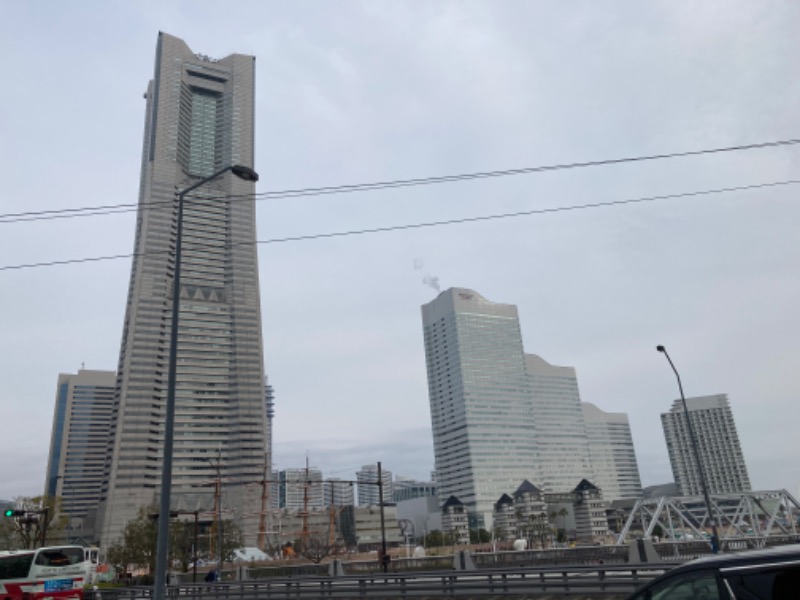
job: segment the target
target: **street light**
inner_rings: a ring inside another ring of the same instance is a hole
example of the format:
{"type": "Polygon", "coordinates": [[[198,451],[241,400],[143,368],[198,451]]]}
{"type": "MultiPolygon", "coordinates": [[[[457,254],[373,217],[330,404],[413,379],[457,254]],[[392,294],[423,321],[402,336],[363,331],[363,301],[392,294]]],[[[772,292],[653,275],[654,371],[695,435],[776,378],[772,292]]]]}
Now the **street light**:
{"type": "Polygon", "coordinates": [[[381,558],[382,568],[384,573],[388,572],[389,557],[388,557],[386,540],[383,489],[382,464],[379,460],[377,464],[377,473],[379,494],[380,512],[381,540],[381,558]]]}
{"type": "Polygon", "coordinates": [[[171,329],[167,396],[165,410],[165,428],[157,545],[156,568],[154,587],[154,600],[165,600],[168,554],[170,499],[171,493],[175,406],[178,325],[179,309],[182,235],[184,199],[186,194],[230,171],[238,177],[246,181],[254,182],[258,181],[258,174],[251,168],[239,165],[232,165],[218,171],[179,192],[178,197],[178,208],[175,245],[171,329]]]}
{"type": "Polygon", "coordinates": [[[684,393],[680,376],[664,346],[658,344],[657,351],[664,354],[676,376],[678,383],[680,393],[683,407],[694,455],[698,470],[702,490],[712,529],[711,547],[714,554],[718,553],[719,549],[719,538],[706,482],[705,474],[703,465],[701,461],[696,438],[693,428],[684,393]]]}

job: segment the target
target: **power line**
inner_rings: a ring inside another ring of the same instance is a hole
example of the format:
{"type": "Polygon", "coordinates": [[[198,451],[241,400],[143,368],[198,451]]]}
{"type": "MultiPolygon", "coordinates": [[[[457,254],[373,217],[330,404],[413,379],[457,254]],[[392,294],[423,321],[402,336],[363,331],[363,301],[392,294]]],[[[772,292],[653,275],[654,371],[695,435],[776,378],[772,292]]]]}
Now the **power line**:
{"type": "MultiPolygon", "coordinates": [[[[231,247],[253,244],[271,244],[322,239],[433,227],[503,219],[563,212],[619,206],[664,200],[726,193],[799,184],[800,180],[786,180],[748,185],[643,197],[613,201],[601,202],[531,210],[429,222],[344,231],[277,238],[252,242],[242,242],[231,244],[231,247]]],[[[0,266],[0,271],[16,270],[104,261],[162,254],[172,254],[171,249],[166,251],[112,255],[12,265],[0,266]]],[[[183,250],[194,250],[203,248],[186,245],[183,250]]]]}
{"type": "MultiPolygon", "coordinates": [[[[359,192],[420,186],[554,171],[642,162],[750,150],[790,146],[800,144],[800,139],[788,139],[768,142],[679,152],[560,164],[442,176],[385,181],[379,182],[340,185],[267,192],[252,194],[224,196],[223,199],[241,201],[254,199],[259,200],[289,198],[359,192]]],[[[152,208],[158,206],[171,206],[173,201],[151,201],[138,205],[133,203],[95,206],[88,207],[0,214],[0,224],[114,214],[132,212],[142,208],[152,208]]],[[[213,200],[214,196],[205,195],[204,199],[213,200]]]]}

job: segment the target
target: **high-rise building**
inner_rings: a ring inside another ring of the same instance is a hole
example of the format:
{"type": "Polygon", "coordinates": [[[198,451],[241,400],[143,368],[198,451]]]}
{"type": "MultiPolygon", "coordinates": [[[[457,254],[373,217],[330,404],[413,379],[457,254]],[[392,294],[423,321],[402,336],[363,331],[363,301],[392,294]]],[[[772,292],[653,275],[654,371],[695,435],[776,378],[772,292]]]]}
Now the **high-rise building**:
{"type": "Polygon", "coordinates": [[[324,505],[323,497],[322,472],[316,468],[310,467],[308,468],[292,468],[278,471],[279,487],[279,508],[294,512],[309,510],[307,511],[321,510],[324,505]]]}
{"type": "Polygon", "coordinates": [[[393,501],[397,503],[421,497],[437,496],[437,490],[435,482],[431,481],[420,481],[409,478],[397,476],[393,483],[393,501]]]}
{"type": "Polygon", "coordinates": [[[275,396],[273,386],[269,384],[268,377],[265,377],[264,383],[265,385],[265,443],[266,449],[265,474],[271,474],[273,450],[273,424],[275,413],[275,396]]]}
{"type": "Polygon", "coordinates": [[[342,480],[341,478],[329,478],[323,482],[323,503],[325,507],[333,506],[338,507],[355,505],[355,495],[354,486],[351,482],[342,480]]]}
{"type": "MultiPolygon", "coordinates": [[[[161,475],[168,368],[177,213],[176,190],[184,189],[219,170],[235,164],[254,165],[254,57],[235,54],[217,60],[194,52],[181,39],[159,32],[154,77],[147,87],[141,178],[133,263],[122,337],[114,412],[100,515],[103,545],[116,541],[126,521],[135,518],[139,509],[157,502],[161,475]]],[[[187,195],[184,208],[172,487],[173,505],[189,506],[196,502],[201,485],[209,495],[208,481],[216,477],[217,452],[221,452],[221,475],[225,479],[226,495],[239,495],[238,500],[225,498],[227,506],[237,506],[236,519],[259,512],[258,486],[230,485],[263,479],[265,455],[265,394],[255,227],[254,184],[228,172],[187,195]]],[[[242,521],[244,533],[258,530],[242,521]]]]}
{"type": "MultiPolygon", "coordinates": [[[[695,435],[709,493],[716,494],[750,491],[751,485],[727,394],[685,398],[695,435]]],[[[677,398],[669,412],[661,414],[661,418],[674,478],[682,495],[697,495],[703,492],[682,401],[677,398]]]]}
{"type": "Polygon", "coordinates": [[[116,374],[112,371],[86,370],[82,369],[76,374],[59,374],[57,386],[45,491],[46,496],[62,498],[61,511],[67,517],[69,530],[82,530],[87,513],[96,510],[101,493],[107,445],[107,439],[112,417],[116,374]]]}
{"type": "Polygon", "coordinates": [[[641,481],[628,418],[625,413],[612,413],[603,411],[591,403],[581,402],[591,456],[591,461],[595,475],[594,484],[601,489],[604,501],[611,501],[622,498],[639,498],[642,494],[641,481]]]}
{"type": "Polygon", "coordinates": [[[581,479],[596,480],[591,447],[574,368],[551,365],[538,356],[524,353],[517,306],[491,302],[470,289],[450,288],[422,308],[438,495],[440,500],[455,496],[467,506],[477,525],[490,527],[495,503],[501,495],[515,489],[525,480],[529,480],[546,492],[570,493],[581,479]]]}
{"type": "Polygon", "coordinates": [[[525,479],[537,480],[534,417],[531,404],[531,383],[526,370],[517,306],[490,302],[472,290],[452,288],[440,293],[437,298],[422,307],[422,313],[438,494],[441,501],[455,495],[478,519],[478,526],[490,526],[494,504],[503,492],[516,489],[525,479]]]}
{"type": "Polygon", "coordinates": [[[380,503],[380,487],[383,487],[382,491],[384,504],[393,502],[393,493],[392,472],[382,468],[381,473],[382,486],[377,485],[378,479],[377,463],[368,465],[363,465],[361,469],[356,472],[358,505],[362,507],[374,505],[379,507],[380,503]]]}
{"type": "Polygon", "coordinates": [[[531,473],[537,476],[537,483],[545,492],[565,492],[574,488],[575,482],[585,478],[595,479],[589,446],[586,426],[583,416],[576,372],[573,367],[551,365],[539,356],[530,354],[525,356],[525,362],[531,385],[532,408],[535,421],[536,472],[531,473]]]}

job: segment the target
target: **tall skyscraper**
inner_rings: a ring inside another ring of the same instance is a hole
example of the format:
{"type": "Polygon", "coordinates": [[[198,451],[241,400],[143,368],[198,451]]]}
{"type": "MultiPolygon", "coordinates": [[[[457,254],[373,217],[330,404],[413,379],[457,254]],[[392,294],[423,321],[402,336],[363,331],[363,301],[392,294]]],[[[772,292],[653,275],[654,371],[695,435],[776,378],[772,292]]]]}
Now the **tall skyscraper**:
{"type": "Polygon", "coordinates": [[[545,492],[565,492],[571,490],[584,478],[592,481],[596,479],[591,459],[586,426],[583,416],[576,372],[573,367],[551,365],[539,356],[530,354],[524,356],[527,372],[531,382],[531,393],[532,407],[535,423],[536,470],[531,474],[537,477],[536,482],[545,492]]]}
{"type": "MultiPolygon", "coordinates": [[[[700,397],[685,398],[706,478],[709,493],[734,493],[752,490],[727,394],[720,394],[700,397]]],[[[673,473],[681,495],[698,495],[703,493],[682,402],[678,399],[673,402],[671,410],[661,415],[662,423],[673,473]]]]}
{"type": "MultiPolygon", "coordinates": [[[[217,60],[194,52],[180,39],[160,32],[156,52],[155,77],[148,85],[135,248],[121,347],[113,421],[100,516],[104,546],[117,540],[126,521],[135,517],[139,508],[154,504],[159,494],[164,434],[164,413],[168,370],[177,207],[176,190],[185,189],[208,175],[234,164],[254,165],[254,57],[235,54],[217,60]]],[[[172,497],[174,506],[195,503],[202,487],[216,476],[217,452],[221,449],[221,474],[227,483],[257,481],[263,477],[265,456],[265,395],[255,228],[254,183],[236,178],[229,172],[187,195],[184,207],[172,497]]],[[[234,518],[258,511],[259,499],[249,502],[249,490],[257,497],[256,486],[229,486],[225,494],[240,494],[234,518]]]]}
{"type": "Polygon", "coordinates": [[[535,422],[531,404],[531,382],[527,374],[521,334],[516,306],[490,302],[472,290],[451,287],[431,302],[422,306],[422,311],[438,495],[440,500],[455,496],[476,516],[481,526],[489,526],[494,504],[503,492],[516,489],[523,480],[536,478],[535,422]]]}
{"type": "Polygon", "coordinates": [[[581,404],[591,455],[591,461],[595,475],[594,484],[602,490],[603,500],[608,501],[623,498],[639,498],[642,494],[642,487],[628,417],[625,413],[611,413],[603,411],[592,403],[582,402],[581,404]]]}
{"type": "MultiPolygon", "coordinates": [[[[380,495],[381,491],[377,485],[378,477],[377,464],[363,465],[360,470],[356,472],[358,505],[361,507],[374,505],[376,506],[380,505],[380,495]]],[[[384,504],[393,502],[393,495],[392,472],[383,468],[381,470],[382,491],[384,504]]]]}
{"type": "MultiPolygon", "coordinates": [[[[116,375],[113,371],[81,370],[76,374],[60,374],[58,379],[45,490],[46,496],[62,498],[61,511],[68,518],[70,530],[82,530],[87,513],[96,510],[101,493],[107,445],[107,438],[112,416],[116,375]]],[[[90,536],[94,533],[80,532],[90,536]]]]}
{"type": "Polygon", "coordinates": [[[546,492],[571,492],[582,479],[596,480],[591,446],[574,368],[551,365],[538,356],[524,353],[517,309],[515,305],[492,303],[470,289],[450,288],[422,308],[428,381],[439,499],[455,496],[467,506],[477,525],[490,526],[494,505],[502,495],[512,493],[526,479],[546,492]]]}

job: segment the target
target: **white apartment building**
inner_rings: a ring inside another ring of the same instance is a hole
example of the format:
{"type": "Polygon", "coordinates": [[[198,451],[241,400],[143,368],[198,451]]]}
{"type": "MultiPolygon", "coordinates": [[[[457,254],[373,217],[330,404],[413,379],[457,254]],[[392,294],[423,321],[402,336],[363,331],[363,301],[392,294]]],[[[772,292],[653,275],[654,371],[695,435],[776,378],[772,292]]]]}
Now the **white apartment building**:
{"type": "Polygon", "coordinates": [[[355,504],[355,495],[354,486],[352,482],[342,480],[341,478],[329,478],[323,482],[323,503],[326,508],[332,505],[336,507],[351,506],[355,504]]]}
{"type": "MultiPolygon", "coordinates": [[[[752,490],[730,404],[726,394],[719,394],[685,399],[696,438],[700,457],[705,474],[709,494],[735,493],[752,490]]],[[[672,470],[681,495],[697,495],[703,493],[682,401],[676,398],[669,412],[661,414],[661,418],[672,470]]]]}
{"type": "Polygon", "coordinates": [[[284,509],[290,512],[313,511],[321,510],[325,505],[323,498],[323,486],[322,473],[318,468],[291,468],[278,471],[279,487],[279,508],[284,509]]]}
{"type": "MultiPolygon", "coordinates": [[[[356,472],[358,505],[362,507],[375,505],[376,506],[380,505],[380,496],[381,490],[377,484],[378,480],[378,471],[377,464],[363,465],[360,470],[356,472]]],[[[382,491],[384,504],[393,502],[393,479],[392,472],[382,468],[381,471],[382,491]]]]}

